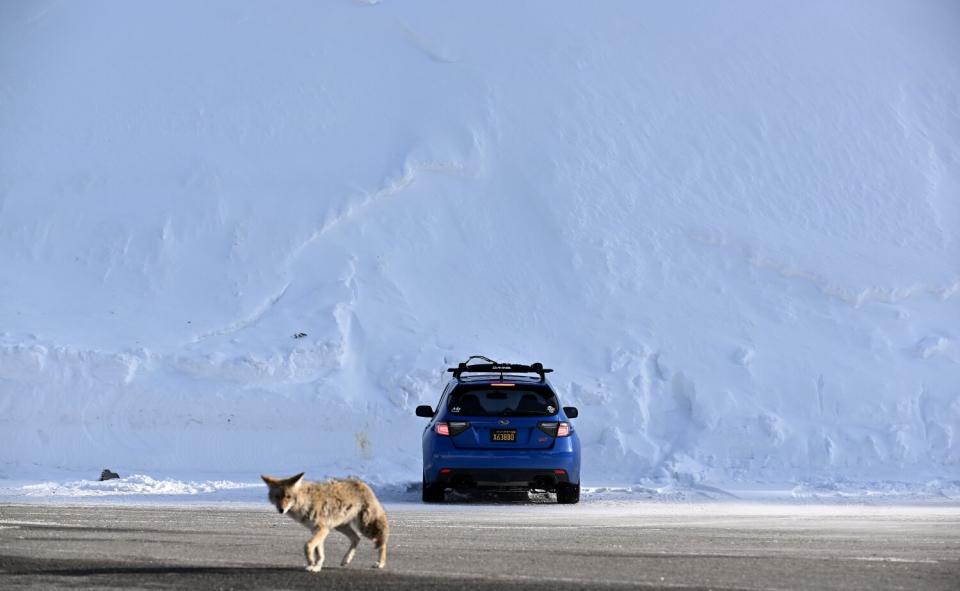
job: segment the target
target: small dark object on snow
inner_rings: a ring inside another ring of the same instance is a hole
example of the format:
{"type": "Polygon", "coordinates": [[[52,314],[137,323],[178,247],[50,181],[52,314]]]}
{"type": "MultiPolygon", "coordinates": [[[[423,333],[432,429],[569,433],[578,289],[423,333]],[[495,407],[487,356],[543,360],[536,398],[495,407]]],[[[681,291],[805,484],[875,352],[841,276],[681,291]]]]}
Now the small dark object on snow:
{"type": "Polygon", "coordinates": [[[307,334],[302,332],[298,332],[293,335],[293,338],[298,339],[302,338],[307,336],[307,334]]]}
{"type": "Polygon", "coordinates": [[[102,472],[99,480],[104,481],[114,479],[119,479],[120,477],[118,473],[114,472],[109,469],[104,469],[102,472]]]}

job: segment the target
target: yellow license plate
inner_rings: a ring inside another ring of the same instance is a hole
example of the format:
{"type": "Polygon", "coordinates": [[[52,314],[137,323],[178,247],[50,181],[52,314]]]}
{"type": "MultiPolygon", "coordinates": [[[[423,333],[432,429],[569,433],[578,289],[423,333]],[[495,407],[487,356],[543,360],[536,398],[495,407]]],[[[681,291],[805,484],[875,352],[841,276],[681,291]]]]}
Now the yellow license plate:
{"type": "Polygon", "coordinates": [[[491,437],[492,441],[499,442],[512,442],[516,441],[516,432],[515,428],[510,430],[493,430],[491,433],[491,437]]]}

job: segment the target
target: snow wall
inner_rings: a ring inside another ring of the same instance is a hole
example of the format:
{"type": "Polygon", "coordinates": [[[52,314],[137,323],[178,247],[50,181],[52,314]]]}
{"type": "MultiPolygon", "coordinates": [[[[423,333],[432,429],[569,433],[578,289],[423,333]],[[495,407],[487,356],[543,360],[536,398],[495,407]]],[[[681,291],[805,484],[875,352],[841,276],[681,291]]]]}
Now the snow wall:
{"type": "Polygon", "coordinates": [[[477,352],[505,361],[546,363],[564,403],[580,406],[585,483],[623,483],[666,478],[708,483],[886,479],[918,482],[960,473],[960,4],[953,0],[810,2],[370,2],[3,2],[0,6],[0,475],[59,469],[120,472],[360,474],[379,481],[417,481],[420,476],[418,404],[436,404],[449,365],[477,352]]]}

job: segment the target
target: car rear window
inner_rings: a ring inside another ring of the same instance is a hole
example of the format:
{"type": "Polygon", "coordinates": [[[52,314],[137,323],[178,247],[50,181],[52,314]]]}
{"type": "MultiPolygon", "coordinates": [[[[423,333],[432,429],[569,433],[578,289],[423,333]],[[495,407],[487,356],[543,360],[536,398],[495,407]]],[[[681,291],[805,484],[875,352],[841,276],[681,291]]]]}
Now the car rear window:
{"type": "Polygon", "coordinates": [[[467,416],[551,416],[556,414],[559,409],[556,398],[550,390],[544,389],[537,390],[520,388],[477,387],[456,391],[451,394],[448,403],[448,411],[454,415],[467,416]]]}

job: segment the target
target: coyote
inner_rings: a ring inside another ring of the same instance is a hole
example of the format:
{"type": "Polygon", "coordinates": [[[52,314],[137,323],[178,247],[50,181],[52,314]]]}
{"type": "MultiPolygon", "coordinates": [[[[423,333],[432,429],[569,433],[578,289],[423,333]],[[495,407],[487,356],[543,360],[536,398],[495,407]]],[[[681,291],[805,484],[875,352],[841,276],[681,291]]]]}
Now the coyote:
{"type": "Polygon", "coordinates": [[[307,564],[306,570],[319,573],[324,562],[324,540],[332,527],[350,538],[351,544],[341,563],[343,567],[350,563],[361,538],[357,531],[373,541],[379,552],[379,557],[373,568],[384,568],[386,561],[386,547],[389,530],[386,514],[373,492],[367,485],[358,479],[330,480],[323,482],[303,481],[304,472],[288,478],[279,479],[264,475],[260,476],[269,488],[269,499],[281,514],[288,514],[313,532],[313,536],[304,546],[307,564]]]}

